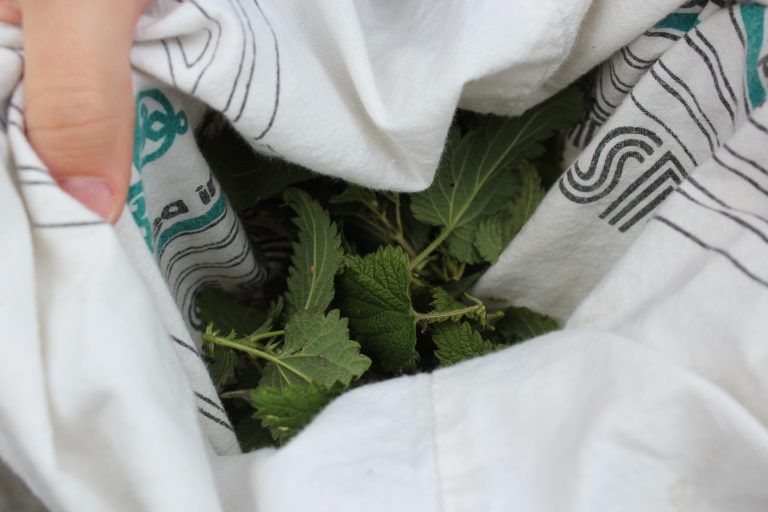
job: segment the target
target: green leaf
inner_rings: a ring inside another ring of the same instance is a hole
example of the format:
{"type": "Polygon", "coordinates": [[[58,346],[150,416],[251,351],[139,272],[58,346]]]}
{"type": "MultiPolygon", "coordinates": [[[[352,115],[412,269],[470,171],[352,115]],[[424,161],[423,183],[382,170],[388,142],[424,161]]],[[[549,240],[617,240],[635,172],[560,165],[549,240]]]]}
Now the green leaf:
{"type": "Polygon", "coordinates": [[[509,210],[484,219],[479,225],[475,233],[474,247],[483,259],[491,263],[495,263],[502,252],[529,219],[545,196],[546,192],[541,185],[541,181],[536,169],[528,163],[524,161],[517,174],[521,184],[519,190],[510,206],[509,210]]]}
{"type": "Polygon", "coordinates": [[[512,342],[523,341],[560,329],[556,321],[546,316],[532,311],[526,308],[508,308],[505,312],[505,316],[496,324],[495,329],[502,336],[506,342],[512,342]]]}
{"type": "Polygon", "coordinates": [[[481,222],[476,233],[474,242],[474,246],[482,258],[489,263],[495,263],[502,252],[509,242],[511,236],[509,227],[510,223],[507,215],[503,214],[498,214],[485,219],[481,222]]]}
{"type": "Polygon", "coordinates": [[[346,203],[361,204],[374,209],[378,209],[378,200],[376,194],[373,190],[350,184],[343,192],[332,197],[329,201],[332,204],[344,204],[346,203]]]}
{"type": "Polygon", "coordinates": [[[269,429],[273,438],[280,443],[284,443],[301,431],[330,401],[338,395],[341,389],[338,385],[331,388],[323,386],[312,385],[312,386],[300,388],[291,386],[278,389],[260,386],[251,392],[251,401],[256,411],[254,417],[260,420],[263,427],[269,429]]]}
{"type": "Polygon", "coordinates": [[[235,427],[236,434],[241,450],[246,453],[262,448],[268,447],[274,444],[273,438],[270,431],[263,427],[260,421],[254,418],[248,417],[238,423],[235,427]]]}
{"type": "MultiPolygon", "coordinates": [[[[541,143],[556,130],[566,127],[581,115],[578,90],[570,88],[516,118],[502,118],[489,116],[479,128],[459,138],[453,133],[450,137],[434,183],[426,191],[412,195],[411,208],[414,215],[420,221],[443,228],[436,242],[446,238],[456,230],[500,211],[506,207],[515,191],[515,183],[505,171],[519,164],[523,159],[538,156],[543,150],[541,143]]],[[[423,260],[423,256],[415,260],[417,264],[423,260]]]]}
{"type": "Polygon", "coordinates": [[[215,387],[219,391],[235,376],[235,366],[237,362],[237,355],[233,350],[223,347],[214,347],[212,361],[208,363],[208,371],[215,387]]]}
{"type": "Polygon", "coordinates": [[[343,314],[349,318],[352,333],[360,342],[366,354],[370,354],[386,372],[395,373],[414,369],[417,360],[416,343],[416,314],[411,307],[409,257],[400,247],[380,247],[376,252],[363,257],[351,256],[347,258],[345,269],[339,280],[339,300],[343,314]]]}
{"type": "Polygon", "coordinates": [[[486,340],[466,322],[458,323],[445,323],[435,326],[433,333],[433,341],[436,347],[435,355],[442,365],[446,366],[491,352],[495,349],[492,343],[486,340]]]}
{"type": "Polygon", "coordinates": [[[483,258],[474,244],[478,228],[480,224],[479,219],[469,224],[458,228],[453,231],[447,239],[447,247],[449,254],[461,262],[472,264],[482,263],[483,258]]]}
{"type": "Polygon", "coordinates": [[[334,295],[334,278],[343,263],[343,254],[340,237],[337,228],[323,208],[305,192],[297,189],[287,189],[283,197],[296,212],[298,216],[293,220],[299,229],[298,242],[293,244],[294,252],[287,282],[288,288],[286,299],[289,314],[299,311],[323,312],[329,307],[334,295]]]}
{"type": "Polygon", "coordinates": [[[481,127],[459,139],[454,134],[449,140],[446,152],[433,185],[425,191],[414,195],[411,204],[414,215],[423,222],[452,229],[465,225],[482,215],[489,215],[501,210],[505,205],[505,199],[514,191],[509,179],[500,170],[514,166],[526,157],[538,156],[543,149],[540,143],[555,131],[566,127],[579,118],[581,111],[577,89],[571,88],[515,118],[489,117],[481,127]]]}
{"type": "Polygon", "coordinates": [[[231,331],[242,332],[253,332],[261,326],[265,319],[265,313],[245,304],[243,300],[218,289],[210,288],[197,295],[197,302],[198,314],[204,326],[212,322],[218,330],[225,332],[231,331]]]}
{"type": "Polygon", "coordinates": [[[346,318],[341,318],[338,310],[332,310],[326,315],[320,313],[300,312],[291,316],[286,325],[282,350],[276,355],[275,359],[266,366],[260,384],[276,388],[289,386],[308,387],[312,384],[321,384],[329,387],[340,381],[345,387],[354,379],[359,377],[367,370],[371,363],[369,358],[360,354],[360,346],[357,342],[350,340],[346,318]]]}
{"type": "Polygon", "coordinates": [[[431,304],[436,312],[448,312],[463,308],[465,307],[465,304],[456,299],[450,294],[442,288],[438,287],[434,287],[432,290],[432,300],[431,304]]]}
{"type": "Polygon", "coordinates": [[[506,124],[510,120],[496,119],[479,130],[466,135],[458,141],[454,138],[449,143],[433,184],[425,191],[415,194],[411,198],[411,209],[415,219],[431,225],[443,227],[449,232],[471,223],[480,217],[500,211],[514,192],[514,183],[501,172],[510,160],[513,147],[508,144],[502,144],[511,134],[505,130],[506,124]]]}
{"type": "Polygon", "coordinates": [[[470,318],[478,321],[484,327],[487,314],[484,304],[477,298],[465,293],[465,297],[469,299],[472,303],[471,305],[464,304],[454,298],[442,288],[436,287],[432,289],[433,299],[431,303],[434,309],[428,313],[421,314],[417,314],[417,320],[429,324],[451,321],[456,322],[465,318],[470,318]]]}
{"type": "Polygon", "coordinates": [[[199,146],[203,155],[219,181],[230,203],[235,210],[242,210],[250,208],[264,200],[280,194],[286,187],[316,177],[313,173],[299,166],[277,158],[264,156],[256,152],[238,133],[230,124],[217,118],[211,123],[217,125],[211,135],[200,137],[199,146]]]}
{"type": "Polygon", "coordinates": [[[547,192],[542,187],[540,177],[535,167],[526,162],[520,168],[518,173],[521,183],[519,194],[516,195],[511,209],[510,222],[511,237],[522,229],[522,228],[532,216],[536,209],[543,199],[547,192]]]}

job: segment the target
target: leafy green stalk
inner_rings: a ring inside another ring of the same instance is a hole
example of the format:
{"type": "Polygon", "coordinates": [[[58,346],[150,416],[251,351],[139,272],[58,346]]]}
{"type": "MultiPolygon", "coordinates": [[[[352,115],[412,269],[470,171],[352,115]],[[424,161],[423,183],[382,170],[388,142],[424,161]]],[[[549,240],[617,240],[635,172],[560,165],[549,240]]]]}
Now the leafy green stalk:
{"type": "Polygon", "coordinates": [[[205,332],[203,335],[203,342],[210,344],[237,350],[268,361],[283,367],[286,370],[294,373],[308,383],[312,382],[311,378],[282,361],[278,354],[265,348],[257,348],[252,345],[253,342],[285,334],[284,330],[267,332],[262,335],[248,339],[249,343],[230,337],[225,337],[220,335],[216,332],[205,332]]]}

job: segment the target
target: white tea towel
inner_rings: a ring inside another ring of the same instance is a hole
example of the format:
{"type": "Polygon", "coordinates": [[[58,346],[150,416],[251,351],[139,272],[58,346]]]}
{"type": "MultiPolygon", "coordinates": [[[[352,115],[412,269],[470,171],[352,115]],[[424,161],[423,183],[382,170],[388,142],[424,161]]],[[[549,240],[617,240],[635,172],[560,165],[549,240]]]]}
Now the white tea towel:
{"type": "Polygon", "coordinates": [[[0,168],[1,247],[0,319],[7,328],[0,371],[0,453],[52,510],[200,511],[393,510],[764,510],[768,504],[763,475],[768,471],[768,412],[765,405],[768,286],[766,177],[768,114],[763,106],[765,14],[763,6],[725,2],[661,2],[600,1],[368,2],[157,1],[140,23],[133,58],[138,109],[135,166],[129,207],[114,232],[55,186],[23,134],[20,32],[0,26],[0,168]],[[455,105],[514,115],[543,99],[618,50],[601,69],[592,118],[572,133],[575,144],[587,146],[528,224],[480,286],[485,292],[571,320],[563,331],[429,375],[404,377],[354,390],[335,401],[288,446],[239,455],[199,355],[196,314],[189,297],[206,286],[250,287],[264,278],[238,224],[195,147],[193,133],[204,103],[223,113],[256,149],[367,186],[407,191],[426,187],[432,178],[455,105]],[[630,125],[635,134],[610,147],[611,130],[630,125]]]}

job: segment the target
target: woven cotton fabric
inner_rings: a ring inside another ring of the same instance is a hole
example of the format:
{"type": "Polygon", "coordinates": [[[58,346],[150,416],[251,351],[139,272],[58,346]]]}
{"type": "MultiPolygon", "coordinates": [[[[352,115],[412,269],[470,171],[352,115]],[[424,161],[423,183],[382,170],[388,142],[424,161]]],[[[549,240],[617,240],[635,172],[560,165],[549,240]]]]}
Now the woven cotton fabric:
{"type": "Polygon", "coordinates": [[[707,510],[762,511],[768,507],[768,408],[765,404],[768,320],[768,131],[765,4],[721,1],[544,1],[303,2],[190,0],[155,2],[139,22],[132,56],[136,110],[134,162],[127,208],[114,230],[60,190],[25,138],[21,31],[0,25],[0,325],[0,454],[52,511],[461,511],[554,510],[585,511],[707,510]],[[515,116],[594,69],[594,101],[584,120],[570,131],[566,169],[527,225],[478,284],[477,292],[502,304],[524,305],[560,319],[564,330],[452,367],[357,388],[334,401],[285,447],[242,454],[201,357],[195,295],[210,287],[249,292],[268,277],[235,213],[197,147],[194,134],[208,108],[220,112],[254,149],[363,186],[398,191],[418,191],[431,183],[456,106],[515,116]]]}

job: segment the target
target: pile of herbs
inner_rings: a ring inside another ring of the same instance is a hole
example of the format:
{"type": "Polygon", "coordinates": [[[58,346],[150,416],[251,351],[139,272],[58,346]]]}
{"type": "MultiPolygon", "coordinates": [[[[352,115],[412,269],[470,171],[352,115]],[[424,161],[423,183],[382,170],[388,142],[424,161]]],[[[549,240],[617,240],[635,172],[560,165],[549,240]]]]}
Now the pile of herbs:
{"type": "Polygon", "coordinates": [[[210,373],[233,422],[244,451],[289,440],[332,399],[351,387],[412,372],[427,371],[489,353],[557,328],[555,321],[521,308],[494,309],[470,293],[474,283],[494,262],[530,216],[558,175],[563,142],[562,131],[582,115],[581,93],[572,87],[515,119],[458,112],[433,184],[427,190],[412,194],[375,191],[317,175],[275,159],[260,158],[228,127],[200,137],[201,148],[254,242],[254,248],[274,275],[269,282],[245,295],[233,296],[211,288],[198,297],[198,311],[207,326],[203,337],[210,373]]]}

